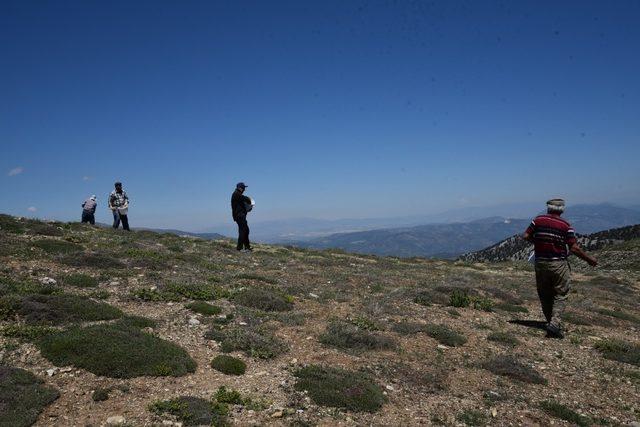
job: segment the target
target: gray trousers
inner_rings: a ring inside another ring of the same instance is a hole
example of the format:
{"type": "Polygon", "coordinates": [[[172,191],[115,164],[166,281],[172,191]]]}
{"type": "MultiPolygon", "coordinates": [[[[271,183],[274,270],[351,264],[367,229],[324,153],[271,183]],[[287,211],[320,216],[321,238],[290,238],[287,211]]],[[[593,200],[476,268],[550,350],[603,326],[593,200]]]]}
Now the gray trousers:
{"type": "Polygon", "coordinates": [[[539,260],[535,265],[537,290],[545,318],[548,323],[559,328],[561,327],[561,316],[565,309],[570,289],[570,266],[566,260],[550,261],[539,260]]]}

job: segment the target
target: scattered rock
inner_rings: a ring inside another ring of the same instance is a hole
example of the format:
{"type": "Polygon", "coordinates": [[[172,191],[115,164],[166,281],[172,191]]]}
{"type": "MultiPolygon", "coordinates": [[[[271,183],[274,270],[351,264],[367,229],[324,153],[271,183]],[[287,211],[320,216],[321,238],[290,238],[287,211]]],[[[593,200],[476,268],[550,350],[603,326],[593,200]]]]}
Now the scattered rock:
{"type": "Polygon", "coordinates": [[[320,296],[314,293],[309,293],[309,296],[313,298],[318,299],[319,297],[320,296]]]}
{"type": "Polygon", "coordinates": [[[45,285],[54,285],[58,282],[54,279],[49,277],[45,277],[41,279],[40,278],[40,282],[45,285]]]}
{"type": "Polygon", "coordinates": [[[124,417],[122,416],[110,416],[112,417],[108,417],[106,422],[108,426],[115,426],[124,425],[126,421],[124,417]]]}
{"type": "Polygon", "coordinates": [[[54,369],[48,369],[46,372],[49,377],[53,376],[56,372],[58,370],[54,369]]]}
{"type": "Polygon", "coordinates": [[[195,317],[190,317],[188,321],[188,324],[191,326],[195,326],[200,325],[201,322],[195,317]]]}
{"type": "Polygon", "coordinates": [[[275,418],[282,418],[284,416],[284,412],[282,410],[278,410],[270,415],[272,416],[270,417],[275,418]]]}

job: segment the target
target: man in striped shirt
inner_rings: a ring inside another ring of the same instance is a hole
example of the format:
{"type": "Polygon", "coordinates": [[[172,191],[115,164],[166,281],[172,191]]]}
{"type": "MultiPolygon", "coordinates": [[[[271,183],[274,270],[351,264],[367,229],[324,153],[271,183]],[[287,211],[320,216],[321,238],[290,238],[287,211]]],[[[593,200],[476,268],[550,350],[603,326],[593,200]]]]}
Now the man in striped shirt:
{"type": "Polygon", "coordinates": [[[597,266],[597,261],[582,250],[578,244],[574,230],[568,222],[560,217],[566,207],[563,199],[552,199],[547,202],[547,214],[537,216],[524,233],[524,239],[533,243],[535,252],[535,265],[537,289],[543,312],[547,322],[547,337],[560,338],[564,337],[561,326],[561,315],[564,310],[570,287],[570,268],[567,259],[571,252],[592,266],[597,266]]]}

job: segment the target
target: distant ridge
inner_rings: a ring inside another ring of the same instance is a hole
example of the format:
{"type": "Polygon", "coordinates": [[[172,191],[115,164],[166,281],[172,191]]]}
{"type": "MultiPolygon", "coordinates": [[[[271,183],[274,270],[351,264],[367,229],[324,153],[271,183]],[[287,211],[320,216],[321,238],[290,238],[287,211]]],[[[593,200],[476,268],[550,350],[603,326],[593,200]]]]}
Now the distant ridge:
{"type": "MultiPolygon", "coordinates": [[[[494,245],[479,251],[470,252],[460,256],[459,260],[474,262],[489,262],[512,261],[526,260],[533,249],[533,245],[521,238],[520,235],[514,235],[494,245]]],[[[597,250],[608,244],[616,243],[637,238],[640,238],[640,224],[601,231],[586,235],[578,235],[578,241],[581,246],[588,250],[597,250]]]]}

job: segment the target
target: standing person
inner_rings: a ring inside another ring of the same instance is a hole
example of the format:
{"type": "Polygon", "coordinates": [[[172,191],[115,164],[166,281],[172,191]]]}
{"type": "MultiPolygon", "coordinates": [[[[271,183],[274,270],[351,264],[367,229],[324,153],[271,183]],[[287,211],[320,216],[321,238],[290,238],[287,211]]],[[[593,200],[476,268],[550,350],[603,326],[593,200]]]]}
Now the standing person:
{"type": "Polygon", "coordinates": [[[130,231],[128,220],[128,211],[129,199],[126,192],[122,188],[122,182],[115,182],[115,190],[109,195],[109,209],[112,210],[114,219],[113,228],[117,229],[122,221],[123,230],[130,231]]]}
{"type": "Polygon", "coordinates": [[[83,210],[81,220],[82,223],[90,223],[91,225],[95,225],[95,213],[97,206],[97,199],[95,195],[93,195],[84,201],[82,205],[83,210]]]}
{"type": "Polygon", "coordinates": [[[535,252],[535,268],[537,289],[543,312],[547,322],[546,329],[548,338],[564,338],[561,323],[561,317],[564,310],[570,289],[570,266],[567,259],[571,252],[592,266],[597,266],[597,261],[583,251],[577,242],[574,230],[568,222],[561,217],[565,207],[565,201],[561,199],[552,199],[547,202],[547,214],[537,216],[531,223],[523,235],[524,239],[533,243],[535,252]]]}
{"type": "Polygon", "coordinates": [[[247,186],[242,182],[237,184],[236,188],[231,197],[231,203],[233,220],[238,224],[238,235],[237,250],[253,251],[252,250],[249,239],[249,229],[246,217],[249,210],[248,206],[251,206],[251,199],[243,194],[247,186]]]}

